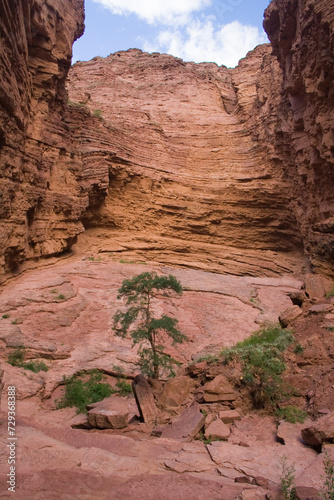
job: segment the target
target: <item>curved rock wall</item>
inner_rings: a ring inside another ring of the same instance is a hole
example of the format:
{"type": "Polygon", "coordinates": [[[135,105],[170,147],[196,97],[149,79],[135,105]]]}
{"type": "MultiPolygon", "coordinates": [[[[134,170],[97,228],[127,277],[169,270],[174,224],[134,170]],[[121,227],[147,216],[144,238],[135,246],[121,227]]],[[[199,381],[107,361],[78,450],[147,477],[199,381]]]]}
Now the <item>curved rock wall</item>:
{"type": "Polygon", "coordinates": [[[269,46],[262,46],[249,55],[236,72],[211,64],[186,63],[169,55],[147,54],[135,49],[76,64],[71,70],[68,83],[69,96],[72,106],[80,107],[99,117],[101,127],[105,129],[106,141],[96,142],[97,128],[85,129],[80,149],[84,155],[90,154],[91,176],[104,169],[109,170],[109,187],[107,195],[94,198],[83,220],[86,228],[98,227],[104,241],[99,248],[106,251],[110,248],[110,239],[117,241],[121,248],[139,251],[147,258],[178,264],[186,264],[223,272],[259,274],[267,267],[273,272],[280,272],[284,269],[270,252],[291,252],[301,245],[296,222],[289,207],[289,187],[271,161],[267,157],[265,146],[253,138],[247,124],[248,115],[257,101],[257,81],[263,59],[270,50],[269,46]]]}

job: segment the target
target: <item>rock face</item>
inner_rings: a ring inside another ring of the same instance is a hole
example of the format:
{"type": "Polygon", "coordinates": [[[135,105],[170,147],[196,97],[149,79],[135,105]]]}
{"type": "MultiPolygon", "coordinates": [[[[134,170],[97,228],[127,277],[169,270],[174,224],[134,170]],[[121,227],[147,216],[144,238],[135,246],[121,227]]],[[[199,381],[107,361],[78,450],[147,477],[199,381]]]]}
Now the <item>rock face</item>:
{"type": "Polygon", "coordinates": [[[78,234],[87,229],[83,245],[94,244],[98,251],[122,251],[125,255],[142,256],[150,260],[236,274],[273,275],[296,269],[294,257],[304,248],[314,266],[328,272],[333,253],[333,94],[333,16],[332,1],[274,0],[266,10],[265,27],[272,42],[274,55],[269,44],[257,47],[234,70],[208,63],[194,64],[170,56],[131,50],[77,64],[71,70],[68,81],[69,100],[66,104],[65,80],[70,64],[72,42],[83,32],[83,1],[0,0],[1,35],[0,136],[1,162],[0,265],[2,276],[16,271],[24,260],[59,254],[72,247],[78,234]]]}
{"type": "Polygon", "coordinates": [[[282,100],[278,109],[275,127],[276,131],[270,142],[276,157],[277,166],[283,170],[290,180],[294,194],[292,206],[300,225],[305,247],[313,262],[321,268],[326,268],[326,261],[333,261],[334,251],[333,185],[334,181],[333,163],[334,159],[333,111],[334,105],[333,96],[334,90],[333,86],[334,70],[333,63],[334,29],[333,0],[310,0],[273,0],[265,12],[264,27],[272,44],[274,55],[278,58],[283,75],[282,84],[282,100]]]}
{"type": "Polygon", "coordinates": [[[278,77],[280,70],[269,45],[258,47],[235,71],[212,64],[186,63],[170,55],[148,54],[135,49],[75,64],[69,73],[68,90],[71,101],[94,114],[101,114],[100,125],[107,139],[97,145],[96,130],[87,130],[81,138],[81,152],[96,151],[88,175],[104,170],[109,171],[109,190],[93,202],[82,220],[93,236],[101,235],[94,243],[97,251],[126,250],[132,255],[145,255],[145,259],[238,274],[275,274],[292,267],[274,252],[296,252],[301,244],[297,222],[289,207],[290,189],[274,162],[268,159],[264,144],[254,140],[249,115],[253,113],[258,101],[257,84],[263,61],[267,60],[271,69],[278,77]]]}
{"type": "Polygon", "coordinates": [[[11,273],[26,259],[57,254],[70,247],[78,233],[83,230],[80,214],[85,203],[78,182],[78,162],[72,157],[70,131],[70,119],[66,117],[66,103],[65,80],[70,67],[73,41],[83,33],[83,0],[20,0],[16,2],[0,0],[0,50],[1,54],[0,111],[0,189],[1,193],[0,218],[0,264],[1,274],[11,273]]]}

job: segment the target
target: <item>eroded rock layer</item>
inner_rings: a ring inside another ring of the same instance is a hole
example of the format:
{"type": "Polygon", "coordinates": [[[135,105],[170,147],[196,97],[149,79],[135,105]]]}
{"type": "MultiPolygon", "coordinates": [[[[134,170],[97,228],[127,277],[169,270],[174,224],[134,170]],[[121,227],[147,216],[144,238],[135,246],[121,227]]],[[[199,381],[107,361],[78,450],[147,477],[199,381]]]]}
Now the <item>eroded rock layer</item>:
{"type": "Polygon", "coordinates": [[[94,245],[94,250],[120,252],[127,256],[233,274],[272,275],[299,270],[304,263],[301,254],[306,254],[314,267],[330,273],[333,256],[333,72],[333,2],[290,1],[274,0],[267,10],[264,22],[273,46],[264,45],[254,49],[234,70],[208,63],[194,64],[170,56],[131,50],[75,65],[70,72],[67,97],[65,81],[70,65],[72,43],[83,32],[83,0],[29,1],[12,2],[0,0],[1,43],[0,132],[1,162],[0,266],[2,275],[15,272],[23,261],[57,254],[71,248],[78,235],[86,229],[81,245],[94,245]]]}
{"type": "Polygon", "coordinates": [[[0,190],[1,194],[0,217],[0,274],[14,272],[25,259],[56,254],[71,246],[76,235],[83,229],[80,217],[84,202],[78,182],[77,161],[71,156],[68,121],[65,114],[66,100],[65,81],[71,62],[73,41],[83,33],[83,0],[23,0],[15,2],[8,0],[0,0],[0,61],[1,73],[0,96],[0,190]]]}
{"type": "MultiPolygon", "coordinates": [[[[333,270],[334,250],[334,83],[334,4],[332,0],[303,1],[291,0],[273,0],[265,12],[264,27],[272,43],[273,53],[278,59],[283,73],[281,106],[277,109],[276,132],[271,142],[274,147],[277,164],[289,180],[293,194],[292,206],[300,225],[306,251],[319,268],[333,270]]],[[[267,138],[260,134],[264,141],[267,138]]]]}
{"type": "Polygon", "coordinates": [[[88,174],[92,177],[103,170],[109,171],[109,187],[105,197],[100,196],[93,199],[83,219],[86,228],[99,228],[104,240],[99,250],[115,249],[115,240],[122,248],[135,250],[167,262],[200,267],[206,265],[212,269],[236,274],[245,273],[258,274],[268,267],[270,272],[281,272],[284,266],[272,252],[293,252],[301,243],[296,221],[288,205],[291,194],[288,183],[268,157],[263,143],[254,140],[248,117],[258,102],[257,83],[264,59],[268,57],[273,71],[280,74],[276,60],[269,55],[271,51],[269,45],[256,48],[236,71],[212,64],[187,63],[168,55],[142,53],[135,49],[77,64],[71,70],[68,83],[69,98],[72,106],[87,108],[91,114],[99,117],[105,140],[101,141],[100,130],[84,128],[80,138],[82,155],[91,155],[88,174]],[[112,247],[107,237],[114,239],[112,247]]]}

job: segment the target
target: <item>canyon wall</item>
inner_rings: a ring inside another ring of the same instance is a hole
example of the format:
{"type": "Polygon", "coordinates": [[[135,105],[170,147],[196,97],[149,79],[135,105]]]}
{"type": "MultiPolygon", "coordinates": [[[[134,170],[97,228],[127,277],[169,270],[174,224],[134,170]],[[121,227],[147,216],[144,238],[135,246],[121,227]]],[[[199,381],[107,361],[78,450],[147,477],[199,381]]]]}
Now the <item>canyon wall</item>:
{"type": "MultiPolygon", "coordinates": [[[[310,256],[315,267],[333,274],[334,250],[334,58],[334,2],[330,0],[273,0],[265,12],[264,26],[273,47],[273,54],[277,57],[283,73],[281,103],[277,110],[276,131],[270,154],[276,157],[277,167],[281,169],[285,178],[289,179],[293,194],[291,205],[299,223],[306,251],[310,256]]],[[[266,140],[266,136],[259,134],[260,140],[266,140]]]]}
{"type": "Polygon", "coordinates": [[[76,234],[84,229],[80,220],[83,202],[77,176],[76,160],[72,159],[69,135],[69,126],[66,122],[66,99],[65,82],[71,62],[73,41],[83,33],[84,10],[83,0],[0,0],[0,66],[1,70],[0,101],[0,261],[1,276],[16,271],[21,263],[28,259],[57,254],[70,247],[76,234]]]}
{"type": "Polygon", "coordinates": [[[256,47],[234,70],[208,63],[187,63],[168,55],[142,53],[135,49],[76,64],[71,68],[65,90],[65,81],[70,65],[72,43],[83,31],[83,0],[45,2],[34,0],[13,4],[0,0],[2,82],[0,88],[1,205],[0,224],[0,265],[3,275],[16,272],[23,261],[58,254],[72,247],[81,232],[80,243],[99,252],[118,252],[131,257],[234,274],[271,275],[301,270],[306,254],[314,268],[330,274],[333,257],[333,84],[333,2],[322,2],[274,0],[266,10],[265,27],[273,44],[256,47]]]}

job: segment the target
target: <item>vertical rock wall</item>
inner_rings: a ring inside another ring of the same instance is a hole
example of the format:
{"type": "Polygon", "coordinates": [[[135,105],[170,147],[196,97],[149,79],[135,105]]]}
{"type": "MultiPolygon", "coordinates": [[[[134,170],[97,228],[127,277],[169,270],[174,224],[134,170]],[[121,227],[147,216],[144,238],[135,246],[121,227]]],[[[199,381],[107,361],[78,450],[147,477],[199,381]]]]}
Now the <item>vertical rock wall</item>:
{"type": "Polygon", "coordinates": [[[70,67],[73,41],[83,33],[83,21],[84,17],[83,0],[0,0],[0,183],[0,264],[1,274],[11,273],[26,259],[59,253],[71,245],[76,234],[82,230],[80,215],[81,194],[78,186],[75,161],[72,161],[69,144],[69,127],[63,120],[66,107],[65,80],[70,67]]]}
{"type": "Polygon", "coordinates": [[[291,184],[293,192],[292,205],[300,226],[306,252],[314,266],[327,272],[333,273],[334,251],[334,4],[333,0],[273,0],[265,12],[264,27],[271,41],[274,54],[278,59],[283,75],[281,101],[274,126],[274,151],[277,164],[291,184]]]}

